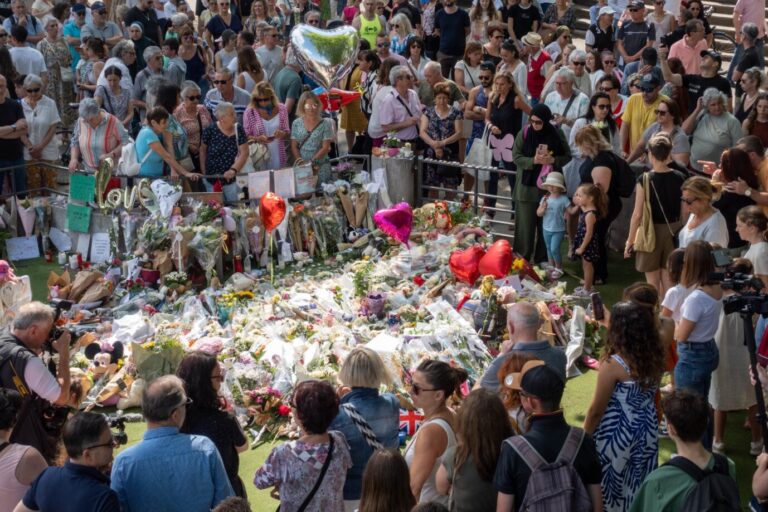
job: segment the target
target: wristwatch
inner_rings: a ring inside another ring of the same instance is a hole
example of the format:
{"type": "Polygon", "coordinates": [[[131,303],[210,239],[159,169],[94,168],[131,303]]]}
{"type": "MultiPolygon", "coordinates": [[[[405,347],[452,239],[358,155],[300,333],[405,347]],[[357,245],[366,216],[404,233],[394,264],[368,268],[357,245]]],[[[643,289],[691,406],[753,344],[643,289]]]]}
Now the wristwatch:
{"type": "Polygon", "coordinates": [[[748,187],[744,194],[746,197],[751,198],[752,194],[752,189],[748,187]]]}
{"type": "Polygon", "coordinates": [[[17,126],[16,123],[13,123],[11,126],[13,132],[14,132],[17,130],[17,126]]]}

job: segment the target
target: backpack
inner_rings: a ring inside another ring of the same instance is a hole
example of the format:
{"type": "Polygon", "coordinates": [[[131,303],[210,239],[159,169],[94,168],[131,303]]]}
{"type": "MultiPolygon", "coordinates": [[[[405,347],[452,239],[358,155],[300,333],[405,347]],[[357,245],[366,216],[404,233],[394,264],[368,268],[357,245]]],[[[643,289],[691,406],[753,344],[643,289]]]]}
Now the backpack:
{"type": "Polygon", "coordinates": [[[131,140],[123,146],[120,159],[117,165],[117,174],[123,176],[132,177],[138,175],[141,169],[141,167],[148,158],[152,151],[152,149],[148,148],[147,152],[141,161],[138,160],[135,141],[131,140]]]}
{"type": "Polygon", "coordinates": [[[571,427],[570,431],[560,452],[554,462],[547,462],[529,442],[522,436],[514,436],[506,440],[531,469],[531,474],[528,481],[520,509],[532,512],[542,511],[581,512],[587,512],[593,509],[590,497],[581,478],[575,469],[573,463],[583,441],[585,433],[581,428],[571,427]]]}
{"type": "Polygon", "coordinates": [[[624,198],[629,198],[635,190],[637,181],[637,177],[634,171],[626,161],[626,160],[617,155],[612,153],[612,156],[617,166],[613,170],[612,178],[615,182],[618,194],[624,198]]]}
{"type": "Polygon", "coordinates": [[[712,470],[703,470],[690,460],[679,456],[672,459],[665,464],[676,467],[691,476],[697,483],[690,489],[680,512],[736,512],[741,510],[738,485],[729,473],[727,457],[714,453],[715,463],[712,470]]]}

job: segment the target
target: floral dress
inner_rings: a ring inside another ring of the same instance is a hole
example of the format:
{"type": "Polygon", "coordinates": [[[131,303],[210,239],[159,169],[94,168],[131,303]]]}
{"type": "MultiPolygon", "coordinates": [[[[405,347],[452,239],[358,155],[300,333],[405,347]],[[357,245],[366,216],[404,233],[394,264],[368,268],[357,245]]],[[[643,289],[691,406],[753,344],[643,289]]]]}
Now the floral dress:
{"type": "MultiPolygon", "coordinates": [[[[460,109],[452,105],[449,112],[445,118],[441,117],[434,107],[428,107],[424,113],[428,120],[427,133],[433,140],[440,141],[451,137],[455,132],[455,121],[463,119],[463,115],[460,109]]],[[[461,181],[460,168],[429,164],[426,167],[425,184],[430,186],[443,185],[454,188],[458,186],[461,181]]],[[[451,161],[457,159],[458,153],[458,142],[443,147],[443,156],[441,160],[451,161]]],[[[424,153],[427,158],[437,159],[434,149],[429,146],[424,153]]]]}
{"type": "MultiPolygon", "coordinates": [[[[291,134],[291,139],[297,141],[301,158],[306,162],[310,162],[314,154],[318,152],[324,141],[329,140],[333,141],[333,130],[330,119],[321,119],[320,122],[310,134],[305,127],[303,118],[298,118],[292,123],[291,134]]],[[[331,182],[331,168],[328,154],[322,159],[318,176],[318,185],[331,182]]]]}
{"type": "MultiPolygon", "coordinates": [[[[262,467],[257,470],[254,479],[254,485],[259,489],[264,489],[278,485],[281,505],[280,509],[288,512],[297,510],[318,480],[322,467],[328,455],[329,443],[309,444],[296,440],[275,447],[270,454],[262,467]]],[[[313,498],[306,508],[306,512],[327,512],[344,510],[343,489],[347,471],[353,465],[346,440],[340,432],[330,431],[329,435],[333,437],[334,447],[332,458],[322,482],[313,498]]]]}
{"type": "Polygon", "coordinates": [[[66,42],[62,39],[58,39],[55,43],[51,43],[45,38],[38,43],[37,48],[42,54],[49,74],[49,78],[46,89],[45,95],[53,99],[56,104],[60,106],[61,111],[62,123],[67,127],[71,127],[77,118],[77,112],[70,107],[69,104],[75,102],[74,89],[74,84],[71,82],[64,83],[61,74],[61,67],[67,67],[71,66],[72,58],[66,42]]]}
{"type": "MultiPolygon", "coordinates": [[[[658,426],[657,411],[654,399],[656,388],[643,389],[636,381],[617,382],[604,414],[593,436],[597,449],[602,468],[602,488],[604,508],[607,511],[628,511],[636,493],[646,476],[656,469],[658,462],[658,426]]],[[[618,354],[610,356],[630,375],[630,368],[618,354]]]]}
{"type": "MultiPolygon", "coordinates": [[[[576,234],[574,238],[573,247],[575,249],[581,246],[586,235],[587,230],[586,221],[586,214],[592,214],[597,216],[597,210],[588,210],[588,211],[580,213],[578,225],[576,234]]],[[[586,261],[594,263],[599,259],[599,249],[598,238],[594,229],[593,231],[592,237],[581,257],[586,261]]]]}

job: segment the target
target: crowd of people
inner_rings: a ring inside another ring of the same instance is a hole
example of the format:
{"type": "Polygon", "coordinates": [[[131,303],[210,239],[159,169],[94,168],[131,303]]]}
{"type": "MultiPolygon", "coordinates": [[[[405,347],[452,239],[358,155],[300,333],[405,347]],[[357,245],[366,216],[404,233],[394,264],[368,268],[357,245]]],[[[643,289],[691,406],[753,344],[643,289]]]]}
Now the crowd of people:
{"type": "MultiPolygon", "coordinates": [[[[493,222],[501,200],[514,204],[514,249],[521,256],[562,276],[562,255],[581,261],[584,284],[573,293],[586,298],[608,280],[608,240],[621,232],[624,252],[646,279],[627,288],[604,322],[609,331],[593,398],[580,427],[568,425],[560,405],[566,384],[566,353],[540,338],[541,314],[531,303],[509,307],[506,339],[473,391],[466,390],[467,372],[436,360],[425,360],[410,372],[409,395],[425,419],[402,453],[398,433],[401,398],[383,390],[393,381],[378,354],[360,346],[344,360],[337,385],[312,380],[296,383],[290,402],[301,437],[275,447],[249,483],[239,477],[239,454],[248,447],[247,438],[219,393],[223,374],[214,356],[188,353],[176,373],[151,381],[142,392],[142,410],[148,429],[142,441],[113,457],[114,441],[104,416],[90,413],[51,419],[42,409],[75,403],[79,391],[69,372],[67,332],[51,344],[60,354],[57,368],[47,368],[37,356],[52,330],[53,311],[39,302],[23,307],[0,343],[0,510],[247,510],[248,488],[272,489],[283,510],[372,511],[449,510],[677,510],[707,496],[698,480],[716,475],[722,506],[733,511],[740,507],[733,462],[724,455],[727,412],[748,410],[749,453],[758,458],[752,484],[756,511],[768,496],[768,471],[740,316],[723,312],[723,302],[732,293],[715,280],[715,250],[733,255],[735,271],[754,275],[768,286],[768,93],[764,92],[765,4],[760,0],[737,0],[732,14],[738,49],[725,69],[701,0],[596,0],[583,47],[572,39],[577,12],[568,0],[478,0],[465,10],[453,0],[354,0],[344,1],[212,0],[191,6],[183,0],[92,3],[12,0],[0,30],[0,168],[14,168],[7,184],[17,191],[56,187],[56,175],[47,164],[63,161],[71,171],[94,172],[107,157],[117,162],[125,145],[133,141],[142,177],[180,176],[192,190],[221,191],[228,202],[239,199],[235,176],[245,168],[256,144],[264,150],[264,169],[279,169],[299,160],[311,166],[319,184],[333,180],[329,158],[339,151],[340,129],[350,152],[372,153],[389,134],[439,164],[425,165],[421,181],[431,197],[453,198],[477,187],[484,193],[483,215],[493,222]],[[300,23],[326,29],[349,24],[361,35],[358,59],[342,86],[362,93],[336,116],[325,111],[289,42],[290,31],[300,23]],[[487,135],[494,150],[489,176],[458,167],[487,135]],[[677,457],[658,468],[658,436],[674,440],[677,457]],[[659,399],[664,372],[672,376],[659,399]]],[[[754,334],[762,341],[766,320],[759,319],[754,334]]]]}

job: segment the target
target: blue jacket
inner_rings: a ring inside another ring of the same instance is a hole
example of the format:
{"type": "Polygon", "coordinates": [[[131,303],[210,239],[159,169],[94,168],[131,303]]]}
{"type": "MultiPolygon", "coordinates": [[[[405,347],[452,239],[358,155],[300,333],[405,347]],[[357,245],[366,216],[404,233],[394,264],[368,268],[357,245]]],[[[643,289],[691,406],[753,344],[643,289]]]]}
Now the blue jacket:
{"type": "MultiPolygon", "coordinates": [[[[356,408],[358,412],[369,424],[375,433],[380,443],[386,448],[399,448],[399,399],[394,395],[390,393],[379,394],[378,389],[357,387],[340,399],[341,404],[350,403],[356,408]]],[[[345,500],[359,500],[361,495],[362,477],[363,471],[373,452],[372,448],[366,443],[359,430],[344,410],[340,409],[339,413],[329,428],[343,433],[347,440],[349,446],[353,464],[347,473],[343,494],[345,500]]]]}

